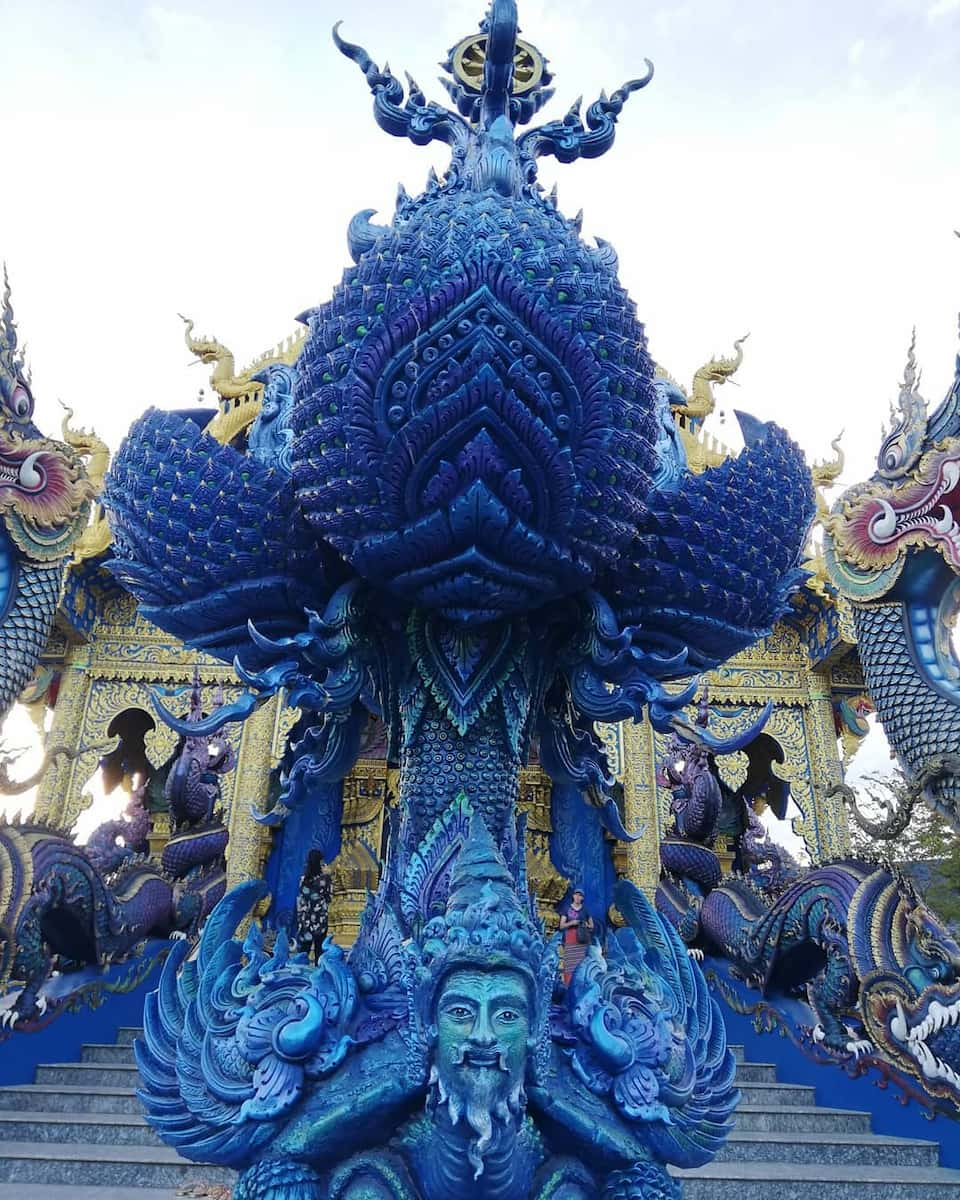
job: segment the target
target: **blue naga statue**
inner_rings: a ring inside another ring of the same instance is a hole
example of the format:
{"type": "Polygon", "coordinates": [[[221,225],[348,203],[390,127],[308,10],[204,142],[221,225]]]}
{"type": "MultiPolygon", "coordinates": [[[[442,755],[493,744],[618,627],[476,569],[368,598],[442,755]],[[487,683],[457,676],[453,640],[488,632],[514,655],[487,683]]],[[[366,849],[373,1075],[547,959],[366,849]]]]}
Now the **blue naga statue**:
{"type": "Polygon", "coordinates": [[[867,685],[883,727],[912,787],[906,810],[892,815],[895,824],[905,827],[913,800],[921,796],[960,830],[960,664],[950,636],[957,610],[960,563],[960,354],[954,381],[942,403],[931,412],[920,392],[915,347],[911,345],[891,429],[884,439],[872,478],[845,491],[825,523],[825,555],[832,583],[852,602],[860,656],[867,685]]]}
{"type": "MultiPolygon", "coordinates": [[[[917,799],[926,802],[960,830],[960,665],[952,636],[960,587],[960,354],[956,361],[956,375],[943,401],[931,412],[919,389],[919,373],[912,341],[890,431],[884,436],[873,477],[843,493],[825,523],[825,556],[832,582],[852,603],[860,658],[871,699],[909,783],[901,805],[892,806],[881,823],[859,812],[853,792],[841,784],[857,821],[877,837],[894,837],[908,825],[917,799]]],[[[926,1090],[959,1103],[960,1095],[960,951],[954,944],[951,969],[933,981],[916,970],[886,985],[882,999],[863,1008],[873,1025],[871,1035],[906,1070],[923,1076],[926,1090]]],[[[916,919],[906,928],[917,937],[896,939],[902,955],[916,939],[923,947],[944,945],[916,919]]]]}
{"type": "Polygon", "coordinates": [[[88,522],[90,501],[96,492],[74,447],[42,437],[33,420],[34,402],[22,354],[19,350],[9,284],[4,271],[4,289],[0,309],[0,723],[35,672],[39,658],[47,642],[63,580],[63,575],[70,549],[88,522]]]}
{"type": "Polygon", "coordinates": [[[302,713],[282,763],[280,797],[263,819],[277,826],[325,805],[354,761],[371,712],[384,721],[401,786],[382,879],[349,957],[330,944],[314,969],[280,933],[269,955],[255,926],[242,945],[232,934],[261,889],[231,892],[209,919],[197,961],[170,959],[139,1050],[147,1109],[162,1135],[189,1157],[239,1168],[241,1200],[638,1197],[663,1200],[679,1193],[663,1167],[703,1163],[718,1152],[736,1102],[731,1055],[699,970],[641,894],[624,882],[615,895],[629,928],[588,954],[565,989],[529,904],[517,800],[520,770],[536,738],[541,764],[555,781],[604,802],[613,780],[593,723],[641,718],[713,744],[681,715],[697,684],[679,685],[768,632],[802,578],[796,564],[814,508],[811,482],[800,452],[777,426],[740,417],[747,448],[702,476],[689,473],[637,319],[607,242],[590,247],[537,182],[537,158],[597,157],[613,144],[616,120],[630,95],[650,82],[653,69],[587,108],[518,134],[551,95],[546,60],[518,35],[515,0],[494,0],[479,33],[454,47],[446,63],[455,112],[432,103],[334,32],[337,47],[364,72],[378,123],[390,134],[451,146],[451,168],[414,199],[401,190],[392,223],[378,227],[367,210],[350,222],[351,266],[328,302],[302,315],[309,332],[298,363],[264,379],[269,400],[245,455],[206,438],[188,414],[149,412],[133,427],[106,481],[117,577],[139,597],[144,615],[193,646],[234,662],[249,692],[210,718],[176,729],[209,736],[279,693],[302,713]]]}

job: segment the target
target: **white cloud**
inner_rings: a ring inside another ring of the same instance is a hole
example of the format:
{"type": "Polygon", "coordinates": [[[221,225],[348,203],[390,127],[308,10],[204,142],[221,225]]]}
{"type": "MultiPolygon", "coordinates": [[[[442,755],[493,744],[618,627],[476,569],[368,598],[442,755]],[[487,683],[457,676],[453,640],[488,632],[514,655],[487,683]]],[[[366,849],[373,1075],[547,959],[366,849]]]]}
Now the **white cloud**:
{"type": "Polygon", "coordinates": [[[929,21],[934,22],[941,18],[955,13],[960,12],[960,0],[936,0],[927,10],[926,14],[929,21]]]}

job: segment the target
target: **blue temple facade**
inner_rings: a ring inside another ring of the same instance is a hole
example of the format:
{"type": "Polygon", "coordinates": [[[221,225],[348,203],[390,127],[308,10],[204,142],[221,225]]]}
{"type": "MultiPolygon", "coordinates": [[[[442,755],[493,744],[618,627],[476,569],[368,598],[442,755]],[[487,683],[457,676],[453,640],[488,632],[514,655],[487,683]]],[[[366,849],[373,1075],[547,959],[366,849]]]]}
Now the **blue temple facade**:
{"type": "MultiPolygon", "coordinates": [[[[519,36],[516,0],[493,0],[478,30],[448,52],[445,108],[334,29],[333,43],[369,92],[385,135],[449,147],[450,166],[379,225],[363,209],[346,229],[351,263],[327,300],[299,316],[300,330],[247,367],[185,319],[187,347],[209,367],[215,401],[141,413],[111,462],[91,434],[83,448],[99,498],[90,523],[57,560],[60,603],[23,701],[51,731],[33,818],[0,826],[10,882],[1,889],[6,983],[27,981],[2,1023],[26,1028],[49,1008],[54,958],[68,956],[71,908],[83,916],[87,967],[129,954],[142,933],[160,939],[163,965],[135,1050],[148,1122],[183,1157],[237,1172],[236,1200],[677,1199],[676,1172],[704,1166],[722,1152],[740,1098],[724,1012],[752,1016],[819,1063],[892,1081],[931,1115],[956,1110],[960,946],[894,867],[850,859],[843,769],[869,727],[860,608],[871,587],[840,568],[833,542],[842,519],[824,500],[843,457],[812,467],[780,425],[737,412],[744,448],[734,453],[709,432],[715,392],[741,365],[745,338],[698,370],[688,390],[655,364],[609,243],[589,244],[538,181],[539,159],[593,159],[611,150],[625,107],[653,81],[653,65],[587,107],[535,125],[554,80],[543,52],[519,36]],[[331,864],[329,938],[306,936],[296,899],[309,854],[331,864]],[[69,839],[95,773],[127,803],[128,820],[100,828],[83,849],[69,839]],[[783,851],[776,824],[798,836],[805,863],[783,851]]],[[[867,525],[882,541],[895,509],[883,498],[867,525]]],[[[23,549],[7,551],[6,588],[24,571],[23,549]]],[[[34,458],[5,487],[34,488],[34,458]]],[[[949,462],[937,476],[941,499],[957,482],[949,462]]],[[[5,606],[0,633],[20,633],[5,606]]]]}
{"type": "MultiPolygon", "coordinates": [[[[152,778],[159,775],[177,747],[178,735],[160,720],[153,701],[157,690],[186,695],[196,670],[208,696],[219,686],[231,697],[240,691],[231,666],[189,648],[138,613],[135,599],[106,570],[112,535],[100,513],[74,553],[52,634],[35,681],[22,698],[40,725],[52,707],[53,726],[46,740],[79,751],[75,758],[51,764],[40,781],[35,813],[69,828],[90,803],[90,782],[100,767],[101,743],[128,726],[136,749],[130,765],[152,778]]],[[[764,731],[771,740],[771,771],[757,784],[756,808],[769,809],[801,838],[812,864],[838,857],[847,851],[847,817],[841,795],[829,793],[865,735],[868,705],[848,611],[815,574],[768,636],[704,677],[716,725],[732,733],[750,726],[769,701],[774,706],[764,731]]],[[[275,793],[284,744],[298,713],[281,700],[233,732],[239,765],[221,781],[231,837],[227,858],[231,885],[267,875],[279,913],[290,913],[308,849],[322,849],[336,877],[331,926],[340,945],[353,943],[366,895],[379,882],[389,811],[398,798],[398,762],[388,757],[385,729],[372,717],[359,758],[343,780],[330,784],[332,810],[342,808],[341,821],[274,828],[258,823],[237,796],[275,793]]],[[[599,726],[616,781],[624,826],[644,831],[634,842],[620,841],[597,820],[589,832],[579,820],[575,843],[551,849],[553,806],[580,804],[579,795],[555,784],[535,760],[521,771],[520,805],[528,812],[528,871],[548,926],[556,926],[558,907],[575,884],[583,885],[593,906],[608,909],[616,877],[626,874],[652,896],[660,875],[659,843],[670,822],[670,791],[656,776],[669,739],[644,721],[599,726]]],[[[263,407],[263,384],[252,378],[272,363],[294,363],[303,339],[292,336],[245,368],[235,369],[229,350],[214,339],[188,335],[188,346],[215,366],[209,389],[218,402],[201,410],[205,430],[215,442],[242,448],[263,407]]],[[[703,470],[733,454],[710,434],[709,413],[690,431],[686,397],[679,395],[674,417],[691,461],[703,470]]],[[[724,779],[735,790],[744,782],[748,765],[743,755],[720,761],[724,779]]],[[[153,847],[160,851],[169,832],[167,815],[159,809],[152,817],[153,847]]],[[[118,812],[131,785],[130,769],[115,794],[118,812]]]]}

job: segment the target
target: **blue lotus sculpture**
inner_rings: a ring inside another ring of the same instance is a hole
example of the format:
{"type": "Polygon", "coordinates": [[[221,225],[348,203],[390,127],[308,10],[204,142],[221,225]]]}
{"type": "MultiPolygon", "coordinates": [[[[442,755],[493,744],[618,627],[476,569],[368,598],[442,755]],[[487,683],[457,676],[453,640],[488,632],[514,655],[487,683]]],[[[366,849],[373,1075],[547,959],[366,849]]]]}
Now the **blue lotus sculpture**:
{"type": "MultiPolygon", "coordinates": [[[[268,380],[267,428],[253,431],[246,454],[214,445],[185,415],[148,413],[131,431],[115,462],[105,495],[115,534],[114,570],[158,625],[235,664],[249,691],[191,732],[212,734],[281,691],[303,714],[282,763],[280,800],[263,818],[275,825],[329,802],[329,787],[352,767],[371,711],[387,723],[390,757],[399,762],[401,820],[394,826],[382,880],[349,965],[325,954],[323,983],[282,946],[276,966],[301,981],[277,992],[290,1016],[250,1019],[250,1036],[228,1030],[223,1069],[253,1073],[252,1093],[227,1078],[200,1134],[180,1137],[201,1102],[187,1061],[208,1030],[223,1030],[218,1003],[250,976],[257,1012],[272,968],[230,936],[237,913],[216,921],[198,965],[171,966],[156,1003],[144,1069],[158,1129],[187,1152],[244,1167],[244,1200],[327,1197],[676,1196],[663,1163],[703,1161],[720,1146],[735,1099],[731,1061],[699,971],[642,897],[621,893],[635,929],[573,982],[548,1033],[541,977],[524,957],[541,935],[530,921],[517,802],[520,770],[537,738],[541,763],[560,784],[601,793],[614,782],[593,722],[648,718],[657,729],[690,728],[680,714],[695,686],[669,686],[721,661],[772,628],[802,577],[796,566],[814,508],[810,476],[799,451],[779,428],[742,418],[747,450],[701,477],[690,475],[612,247],[588,244],[537,182],[537,159],[595,157],[610,148],[624,103],[651,79],[653,69],[588,107],[521,133],[550,95],[547,61],[519,36],[514,0],[494,0],[478,35],[450,51],[452,110],[433,103],[335,32],[337,46],[365,75],[378,123],[391,135],[450,146],[451,167],[414,199],[401,190],[390,225],[375,225],[366,209],[349,224],[350,266],[329,301],[303,314],[309,333],[291,376],[268,380]],[[343,1122],[349,1094],[365,1111],[370,1084],[370,1138],[401,1141],[374,1162],[343,1122]],[[482,1046],[465,1029],[500,1021],[503,1035],[482,1046]],[[462,1058],[429,1058],[445,1028],[462,1058]],[[433,959],[455,935],[462,952],[442,972],[433,959]],[[289,1125],[236,1124],[234,1100],[252,1114],[289,1125]],[[403,969],[397,945],[419,945],[421,958],[403,969]],[[283,1048],[266,1050],[265,1027],[283,1029],[283,1048]],[[487,862],[483,879],[468,877],[472,854],[487,862]],[[455,1067],[465,1068],[477,1089],[463,1095],[455,1067]],[[682,1118],[670,1098],[696,1095],[682,1118]],[[423,978],[432,978],[430,1004],[417,999],[423,978]]],[[[622,833],[611,798],[598,811],[622,833]]]]}

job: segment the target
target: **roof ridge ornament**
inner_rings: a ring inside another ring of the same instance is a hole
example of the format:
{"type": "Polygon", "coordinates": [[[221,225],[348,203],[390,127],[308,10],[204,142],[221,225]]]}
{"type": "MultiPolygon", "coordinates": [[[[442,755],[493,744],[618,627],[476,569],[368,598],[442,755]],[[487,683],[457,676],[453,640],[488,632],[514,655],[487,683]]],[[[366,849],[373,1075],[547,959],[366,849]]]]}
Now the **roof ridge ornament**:
{"type": "Polygon", "coordinates": [[[884,441],[878,456],[878,475],[886,479],[900,478],[913,468],[920,457],[928,423],[927,402],[919,392],[920,375],[916,358],[916,327],[912,332],[896,409],[891,405],[892,430],[884,441]]]}
{"type": "Polygon", "coordinates": [[[457,113],[429,100],[408,74],[406,91],[385,63],[382,71],[363,47],[347,42],[339,33],[341,22],[333,27],[333,40],[340,51],[360,67],[373,94],[375,120],[391,136],[406,137],[419,146],[438,140],[452,147],[452,161],[443,183],[443,189],[492,190],[506,196],[539,193],[536,159],[550,155],[564,163],[602,155],[614,144],[616,120],[630,95],[646,86],[653,78],[654,66],[647,58],[645,76],[628,81],[608,97],[605,92],[588,107],[584,123],[579,98],[563,118],[531,129],[516,139],[515,128],[529,121],[552,95],[547,60],[533,44],[518,40],[517,0],[492,0],[479,36],[464,39],[451,49],[443,66],[455,79],[442,82],[457,106],[457,113]]]}
{"type": "Polygon", "coordinates": [[[3,263],[3,287],[0,302],[0,372],[7,380],[7,387],[12,390],[18,380],[26,381],[25,355],[18,347],[17,326],[15,320],[11,297],[11,287],[6,263],[3,263]]]}

